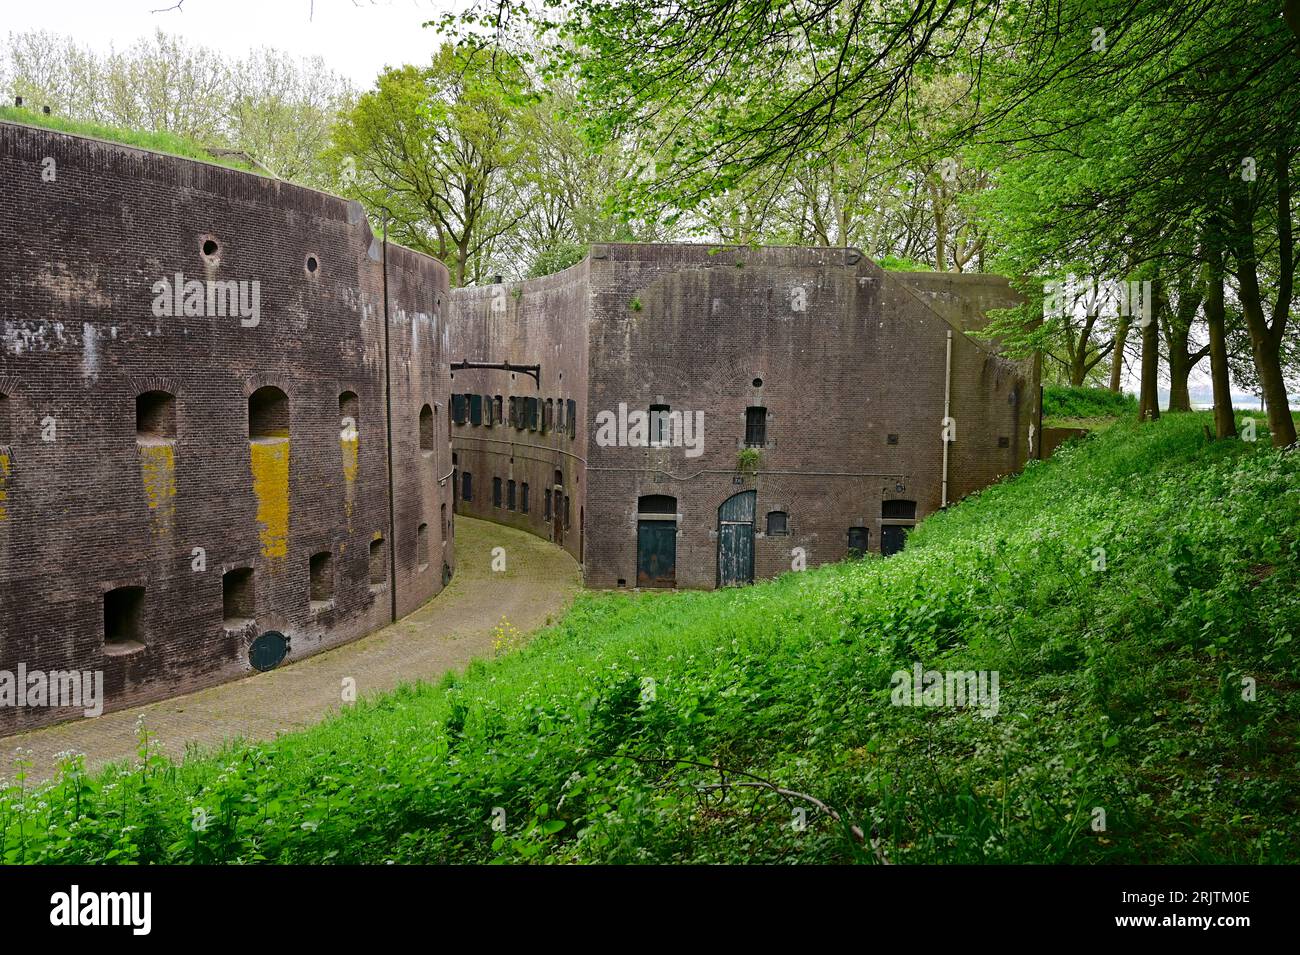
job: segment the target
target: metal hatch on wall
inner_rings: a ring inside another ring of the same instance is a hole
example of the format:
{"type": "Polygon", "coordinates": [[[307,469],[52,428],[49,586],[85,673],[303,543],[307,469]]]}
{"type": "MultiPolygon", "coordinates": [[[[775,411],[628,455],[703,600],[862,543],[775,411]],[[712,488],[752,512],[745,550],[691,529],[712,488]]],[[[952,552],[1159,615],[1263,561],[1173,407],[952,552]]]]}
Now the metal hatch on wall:
{"type": "Polygon", "coordinates": [[[752,583],[754,578],[754,522],[756,510],[756,491],[750,490],[737,493],[723,502],[718,511],[718,587],[752,583]]]}
{"type": "Polygon", "coordinates": [[[249,662],[254,669],[264,672],[274,669],[283,661],[289,650],[289,640],[284,634],[278,631],[270,630],[263,633],[253,640],[249,648],[249,662]]]}

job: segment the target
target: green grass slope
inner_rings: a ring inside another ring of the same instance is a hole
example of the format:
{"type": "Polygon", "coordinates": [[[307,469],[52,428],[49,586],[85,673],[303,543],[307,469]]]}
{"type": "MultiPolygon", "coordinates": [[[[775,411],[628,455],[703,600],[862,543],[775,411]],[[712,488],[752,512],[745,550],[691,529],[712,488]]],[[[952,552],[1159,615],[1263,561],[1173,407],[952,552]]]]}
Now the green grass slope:
{"type": "Polygon", "coordinates": [[[98,139],[175,156],[199,160],[249,172],[259,172],[247,163],[232,157],[215,155],[200,144],[172,133],[139,131],[48,115],[21,107],[0,106],[0,120],[98,139]]]}
{"type": "Polygon", "coordinates": [[[513,862],[1280,862],[1300,859],[1296,627],[1300,624],[1300,455],[1237,441],[1205,442],[1202,415],[1184,414],[1142,426],[1122,422],[925,522],[902,553],[887,560],[871,557],[720,593],[592,594],[527,646],[434,687],[418,686],[362,704],[309,731],[175,765],[157,760],[90,778],[71,764],[62,779],[37,795],[14,788],[0,796],[0,845],[7,862],[513,862]],[[1001,704],[993,717],[970,708],[892,706],[891,673],[925,668],[998,671],[1001,704]]]}
{"type": "Polygon", "coordinates": [[[1114,418],[1137,417],[1137,398],[1130,394],[1112,392],[1104,388],[1053,386],[1046,386],[1043,395],[1043,417],[1045,426],[1080,427],[1090,428],[1108,425],[1114,418]]]}

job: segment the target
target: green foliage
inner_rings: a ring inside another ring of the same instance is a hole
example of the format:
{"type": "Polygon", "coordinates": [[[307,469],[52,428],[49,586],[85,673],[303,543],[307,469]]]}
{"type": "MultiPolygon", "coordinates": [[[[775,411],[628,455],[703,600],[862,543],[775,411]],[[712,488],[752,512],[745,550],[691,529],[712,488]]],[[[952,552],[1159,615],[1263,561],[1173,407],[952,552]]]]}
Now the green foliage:
{"type": "Polygon", "coordinates": [[[759,468],[761,456],[759,449],[752,447],[745,447],[738,452],[737,459],[737,470],[743,474],[756,474],[759,468]]]}
{"type": "Polygon", "coordinates": [[[528,271],[528,277],[533,278],[557,273],[574,265],[586,258],[589,252],[589,245],[585,243],[564,241],[542,251],[535,258],[528,271]]]}
{"type": "Polygon", "coordinates": [[[0,851],[7,862],[78,863],[124,862],[858,862],[877,857],[845,828],[856,824],[893,862],[1283,862],[1300,852],[1300,800],[1295,783],[1300,674],[1293,637],[1300,629],[1300,455],[1240,441],[1203,441],[1204,415],[1187,413],[1142,426],[1124,421],[925,521],[900,555],[847,562],[719,592],[589,594],[527,645],[434,686],[418,685],[365,701],[313,729],[172,764],[142,744],[142,765],[88,775],[74,763],[39,793],[17,784],[0,795],[0,851]],[[890,705],[891,674],[920,662],[927,668],[999,671],[1000,712],[890,705]],[[841,826],[807,804],[807,829],[796,828],[796,806],[755,779],[818,798],[843,816],[841,826]],[[1092,828],[1096,808],[1105,811],[1106,830],[1092,828]],[[1246,677],[1257,686],[1253,702],[1242,695],[1246,677]]]}
{"type": "Polygon", "coordinates": [[[391,217],[390,231],[399,242],[443,260],[458,286],[482,279],[490,270],[489,250],[511,227],[522,204],[522,180],[536,119],[534,108],[538,99],[518,58],[444,43],[427,68],[410,65],[384,70],[373,89],[362,95],[334,128],[331,156],[340,186],[375,212],[386,207],[391,217]]]}
{"type": "Polygon", "coordinates": [[[1121,392],[1117,393],[1101,388],[1048,386],[1044,388],[1042,413],[1045,418],[1092,419],[1137,416],[1137,401],[1135,396],[1121,392]]]}
{"type": "Polygon", "coordinates": [[[326,184],[318,157],[327,144],[331,123],[353,94],[350,84],[318,57],[299,59],[265,46],[233,58],[230,51],[190,44],[157,28],[152,36],[104,53],[69,37],[43,31],[12,33],[0,45],[0,88],[24,98],[31,107],[49,106],[56,116],[83,126],[47,123],[37,108],[30,122],[186,156],[233,164],[192,152],[192,148],[229,149],[277,177],[318,188],[326,184]],[[206,146],[176,148],[175,141],[141,142],[136,137],[153,132],[206,146]]]}
{"type": "Polygon", "coordinates": [[[912,258],[890,254],[880,257],[876,262],[881,268],[890,271],[900,271],[904,272],[919,271],[934,271],[933,267],[925,263],[912,258]]]}

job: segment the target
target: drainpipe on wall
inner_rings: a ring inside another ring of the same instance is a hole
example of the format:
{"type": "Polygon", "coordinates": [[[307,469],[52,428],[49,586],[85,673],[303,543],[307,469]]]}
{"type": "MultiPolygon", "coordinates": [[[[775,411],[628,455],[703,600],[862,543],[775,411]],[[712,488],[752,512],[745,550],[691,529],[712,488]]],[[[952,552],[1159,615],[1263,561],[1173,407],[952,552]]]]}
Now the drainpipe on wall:
{"type": "Polygon", "coordinates": [[[950,328],[946,335],[945,388],[944,408],[942,434],[943,441],[941,507],[945,509],[948,502],[948,476],[950,436],[949,431],[950,411],[951,369],[953,334],[950,328]]]}
{"type": "Polygon", "coordinates": [[[393,623],[398,619],[397,610],[395,545],[394,486],[392,431],[391,374],[389,331],[389,305],[387,263],[387,234],[388,210],[384,207],[382,223],[382,260],[384,346],[387,468],[388,488],[388,531],[387,548],[389,555],[390,618],[393,623]]]}

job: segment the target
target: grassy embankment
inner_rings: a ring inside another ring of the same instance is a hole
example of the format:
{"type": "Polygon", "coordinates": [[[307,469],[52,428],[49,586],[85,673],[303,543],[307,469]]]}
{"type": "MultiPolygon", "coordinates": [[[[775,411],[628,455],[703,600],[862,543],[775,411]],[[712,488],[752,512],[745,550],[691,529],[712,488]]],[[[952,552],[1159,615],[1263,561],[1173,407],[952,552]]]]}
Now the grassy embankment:
{"type": "Polygon", "coordinates": [[[834,862],[877,859],[847,828],[858,825],[891,862],[1279,862],[1300,860],[1300,775],[1296,745],[1300,699],[1295,635],[1300,621],[1300,455],[1236,440],[1205,443],[1202,414],[1183,414],[1141,427],[1126,419],[925,522],[895,558],[869,557],[720,593],[586,594],[565,618],[522,647],[436,686],[414,686],[368,702],[308,731],[174,765],[149,757],[143,765],[90,778],[70,765],[62,780],[36,795],[12,790],[0,796],[0,836],[4,861],[549,862],[834,862]],[[891,674],[919,663],[940,670],[997,670],[1000,678],[999,712],[891,705],[891,674]],[[815,797],[841,814],[843,826],[799,798],[763,789],[760,779],[815,797]]]}
{"type": "Polygon", "coordinates": [[[1137,418],[1138,405],[1136,397],[1130,394],[1112,392],[1103,388],[1081,388],[1058,386],[1048,386],[1044,389],[1043,402],[1043,427],[1071,427],[1092,430],[1108,426],[1117,419],[1137,418]]]}
{"type": "Polygon", "coordinates": [[[0,120],[80,135],[176,156],[200,160],[250,172],[262,172],[234,157],[216,155],[200,144],[171,133],[137,131],[49,115],[22,107],[0,106],[0,120]]]}

